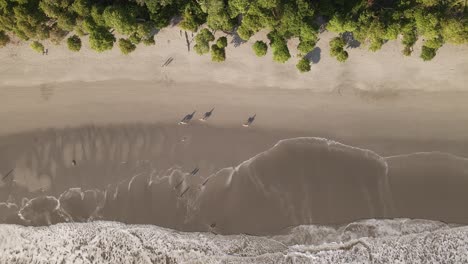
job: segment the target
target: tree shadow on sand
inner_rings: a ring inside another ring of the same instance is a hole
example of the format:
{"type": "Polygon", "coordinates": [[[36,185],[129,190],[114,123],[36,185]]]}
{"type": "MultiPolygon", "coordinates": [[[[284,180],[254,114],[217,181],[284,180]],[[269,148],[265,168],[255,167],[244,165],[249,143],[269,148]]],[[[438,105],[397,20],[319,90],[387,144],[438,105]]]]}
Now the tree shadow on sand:
{"type": "Polygon", "coordinates": [[[305,58],[312,62],[313,64],[317,64],[320,61],[321,57],[321,49],[319,47],[315,47],[314,49],[305,56],[305,58]]]}
{"type": "Polygon", "coordinates": [[[360,42],[355,39],[354,38],[352,33],[350,32],[346,32],[342,35],[344,40],[345,40],[347,44],[347,48],[356,48],[360,46],[361,44],[360,42]]]}
{"type": "Polygon", "coordinates": [[[232,43],[234,47],[238,47],[243,44],[247,42],[241,38],[237,33],[237,32],[231,34],[232,38],[231,44],[232,43]]]}

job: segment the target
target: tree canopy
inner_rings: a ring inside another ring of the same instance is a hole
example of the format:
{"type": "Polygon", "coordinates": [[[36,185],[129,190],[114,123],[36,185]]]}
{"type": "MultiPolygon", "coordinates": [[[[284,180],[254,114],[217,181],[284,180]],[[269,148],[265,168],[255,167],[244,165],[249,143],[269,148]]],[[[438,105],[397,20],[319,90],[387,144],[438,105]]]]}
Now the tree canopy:
{"type": "Polygon", "coordinates": [[[68,38],[67,41],[67,45],[69,49],[69,50],[77,52],[80,51],[82,45],[81,40],[77,35],[73,35],[73,36],[68,38]]]}
{"type": "Polygon", "coordinates": [[[296,65],[297,69],[302,73],[309,72],[311,69],[310,61],[306,58],[302,58],[296,65]]]}
{"type": "Polygon", "coordinates": [[[39,53],[43,53],[44,52],[44,48],[43,44],[37,41],[33,41],[30,45],[31,48],[35,51],[39,53]]]}
{"type": "Polygon", "coordinates": [[[136,49],[136,45],[129,40],[130,39],[125,39],[121,38],[118,42],[118,45],[122,53],[126,55],[132,52],[136,49]]]}
{"type": "MultiPolygon", "coordinates": [[[[390,40],[400,39],[404,47],[402,51],[403,55],[411,55],[414,44],[422,38],[424,45],[419,56],[424,60],[432,59],[445,43],[464,44],[468,43],[468,25],[466,15],[466,0],[398,0],[394,1],[328,0],[179,0],[130,0],[122,1],[112,0],[102,1],[80,0],[0,0],[0,46],[6,45],[12,36],[25,41],[40,41],[48,39],[53,43],[60,44],[68,34],[80,36],[89,35],[89,46],[99,52],[111,49],[115,40],[114,31],[134,45],[141,43],[148,45],[154,44],[154,29],[160,29],[174,22],[173,18],[181,18],[179,25],[182,29],[197,32],[194,49],[199,54],[207,54],[210,50],[210,42],[215,41],[212,32],[221,31],[230,35],[235,33],[244,40],[249,40],[253,35],[261,30],[269,31],[273,60],[282,63],[288,60],[291,56],[288,46],[289,40],[293,38],[298,40],[296,56],[303,56],[313,49],[319,38],[319,29],[324,27],[346,41],[349,35],[371,51],[377,51],[390,40]],[[325,23],[318,24],[321,19],[325,18],[325,23]]],[[[349,57],[344,44],[335,46],[330,54],[343,62],[349,57]]],[[[268,47],[255,43],[253,49],[257,55],[264,56],[268,47]]],[[[221,37],[216,43],[219,48],[227,46],[221,37]]]]}
{"type": "Polygon", "coordinates": [[[226,57],[225,53],[225,49],[218,46],[219,45],[213,44],[211,48],[211,55],[212,61],[217,62],[221,62],[225,61],[226,57]]]}
{"type": "Polygon", "coordinates": [[[0,31],[0,48],[5,46],[10,42],[10,38],[9,37],[4,31],[0,31]]]}
{"type": "Polygon", "coordinates": [[[267,44],[265,42],[261,41],[256,41],[253,45],[252,47],[256,55],[259,57],[265,56],[267,52],[268,48],[267,44]]]}

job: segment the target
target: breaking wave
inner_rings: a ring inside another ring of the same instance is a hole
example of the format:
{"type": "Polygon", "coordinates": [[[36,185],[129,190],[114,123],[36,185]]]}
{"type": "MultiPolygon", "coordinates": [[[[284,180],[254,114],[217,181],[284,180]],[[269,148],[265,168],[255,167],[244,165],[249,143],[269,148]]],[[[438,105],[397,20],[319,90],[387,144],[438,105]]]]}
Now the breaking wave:
{"type": "Polygon", "coordinates": [[[137,263],[160,264],[231,263],[235,264],[246,263],[264,264],[269,263],[287,264],[294,263],[337,263],[468,263],[468,228],[448,225],[440,222],[408,219],[380,220],[370,219],[341,226],[322,226],[312,225],[300,226],[285,230],[281,234],[272,236],[260,236],[238,235],[223,236],[210,233],[182,232],[149,225],[126,225],[121,223],[97,221],[89,223],[63,223],[47,227],[31,228],[14,225],[0,225],[0,264],[45,263],[115,263],[128,264],[137,263]]]}
{"type": "Polygon", "coordinates": [[[70,188],[57,197],[43,196],[24,201],[20,204],[0,203],[1,222],[31,225],[47,225],[62,222],[84,222],[92,220],[108,220],[136,224],[151,224],[186,231],[209,231],[222,234],[274,234],[290,227],[313,224],[344,224],[360,219],[405,217],[438,220],[453,223],[468,224],[468,213],[465,206],[468,201],[468,159],[438,152],[409,154],[384,158],[371,151],[349,146],[322,138],[295,138],[279,141],[275,146],[234,167],[227,167],[209,175],[194,175],[178,167],[162,171],[152,170],[143,171],[131,177],[109,185],[103,189],[70,188]]]}

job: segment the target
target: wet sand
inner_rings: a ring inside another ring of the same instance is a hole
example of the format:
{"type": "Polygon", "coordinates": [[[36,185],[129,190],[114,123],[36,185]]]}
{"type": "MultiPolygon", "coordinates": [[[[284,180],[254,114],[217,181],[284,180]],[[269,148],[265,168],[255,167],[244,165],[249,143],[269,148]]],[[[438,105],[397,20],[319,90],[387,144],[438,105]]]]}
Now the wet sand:
{"type": "MultiPolygon", "coordinates": [[[[4,123],[0,128],[0,177],[15,167],[14,180],[0,182],[0,201],[7,201],[9,194],[19,206],[23,197],[33,198],[44,195],[63,196],[60,201],[75,221],[97,216],[94,211],[86,209],[88,205],[101,206],[99,217],[131,223],[149,223],[185,230],[209,231],[213,221],[217,222],[216,231],[223,233],[270,233],[291,225],[318,223],[343,223],[362,218],[383,217],[406,217],[425,218],[468,224],[468,217],[461,208],[468,197],[453,186],[467,186],[466,162],[442,162],[426,168],[423,162],[398,165],[398,158],[382,158],[396,155],[438,151],[468,157],[468,115],[467,94],[463,92],[365,92],[344,88],[340,94],[297,90],[285,90],[268,88],[242,89],[209,83],[189,85],[144,82],[114,81],[93,83],[67,83],[36,87],[6,87],[0,90],[2,110],[0,116],[4,123]],[[329,150],[313,147],[309,149],[293,148],[294,155],[286,153],[267,159],[266,164],[254,169],[241,169],[233,174],[232,168],[271,148],[280,140],[296,137],[325,137],[351,146],[374,151],[379,155],[375,161],[365,161],[361,167],[353,159],[354,152],[345,151],[336,157],[325,154],[329,150]],[[187,126],[176,125],[182,117],[196,109],[196,119],[215,106],[213,115],[206,124],[195,120],[187,126]],[[255,208],[266,207],[260,226],[244,215],[253,216],[249,202],[256,201],[255,208]],[[201,185],[208,179],[217,179],[207,191],[184,190],[188,187],[201,185]],[[444,199],[443,193],[453,193],[438,204],[429,198],[429,190],[442,190],[437,198],[444,199]],[[240,125],[255,112],[257,117],[252,127],[244,128],[240,125]],[[384,166],[396,164],[396,177],[391,170],[386,174],[384,166]],[[424,180],[425,170],[434,171],[430,181],[424,180]],[[195,177],[187,176],[197,166],[200,170],[195,177]],[[254,184],[270,186],[270,194],[254,184]],[[80,195],[81,191],[94,189],[101,190],[80,195]],[[83,189],[65,194],[68,189],[77,187],[83,189]],[[173,186],[187,178],[176,191],[173,186]],[[279,194],[271,198],[271,188],[279,194]],[[75,197],[86,197],[84,204],[75,197]],[[220,204],[209,205],[219,198],[220,204]],[[243,215],[245,222],[236,221],[243,215]],[[286,200],[290,209],[283,208],[286,200]],[[450,184],[440,185],[449,179],[450,184]]],[[[45,220],[39,217],[36,224],[64,220],[63,216],[53,214],[45,220]]],[[[54,207],[53,200],[42,200],[39,206],[54,207]]],[[[32,204],[28,210],[38,210],[32,204]]]]}

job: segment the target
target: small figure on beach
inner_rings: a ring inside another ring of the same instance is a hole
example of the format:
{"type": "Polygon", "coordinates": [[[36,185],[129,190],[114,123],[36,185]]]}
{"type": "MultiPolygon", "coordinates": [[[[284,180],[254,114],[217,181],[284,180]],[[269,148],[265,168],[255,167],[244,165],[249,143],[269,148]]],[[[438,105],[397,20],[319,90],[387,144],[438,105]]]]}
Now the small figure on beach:
{"type": "Polygon", "coordinates": [[[200,119],[199,120],[204,122],[205,121],[211,116],[214,110],[214,108],[212,108],[212,109],[204,114],[204,116],[200,119]]]}
{"type": "Polygon", "coordinates": [[[254,114],[254,115],[248,118],[247,122],[242,125],[245,127],[249,127],[253,122],[255,120],[256,114],[254,114]]]}
{"type": "Polygon", "coordinates": [[[189,123],[193,117],[196,112],[197,111],[192,112],[194,113],[188,114],[179,122],[179,125],[182,124],[184,125],[189,123]]]}
{"type": "Polygon", "coordinates": [[[193,175],[197,174],[199,170],[199,168],[197,167],[189,174],[193,175]]]}
{"type": "Polygon", "coordinates": [[[191,187],[187,187],[180,195],[179,197],[183,197],[183,196],[190,188],[191,187]]]}
{"type": "Polygon", "coordinates": [[[73,159],[72,161],[72,165],[75,166],[76,166],[77,163],[76,160],[73,159]]]}
{"type": "Polygon", "coordinates": [[[11,169],[2,179],[2,181],[6,181],[5,180],[8,176],[12,175],[12,174],[14,171],[14,169],[11,169]]]}
{"type": "Polygon", "coordinates": [[[48,49],[44,49],[43,51],[43,55],[48,55],[48,49]]]}

